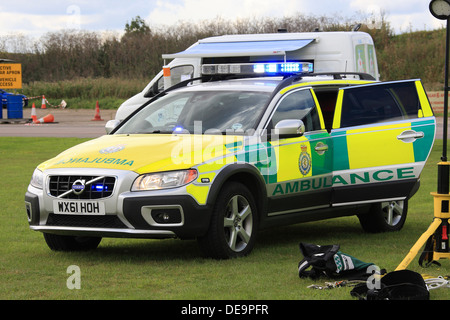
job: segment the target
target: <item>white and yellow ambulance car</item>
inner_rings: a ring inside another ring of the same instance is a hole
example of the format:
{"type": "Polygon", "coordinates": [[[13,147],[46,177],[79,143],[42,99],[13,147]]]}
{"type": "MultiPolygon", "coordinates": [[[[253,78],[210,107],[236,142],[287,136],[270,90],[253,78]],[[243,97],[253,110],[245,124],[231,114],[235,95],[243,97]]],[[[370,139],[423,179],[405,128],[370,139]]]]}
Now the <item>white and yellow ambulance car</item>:
{"type": "Polygon", "coordinates": [[[324,74],[307,74],[314,67],[310,62],[203,65],[202,82],[168,90],[148,102],[104,136],[78,145],[41,164],[36,168],[25,196],[26,211],[31,229],[42,232],[49,247],[55,250],[78,250],[96,248],[102,237],[165,238],[198,239],[199,245],[208,256],[219,258],[239,257],[248,254],[254,246],[258,231],[263,228],[349,215],[357,215],[364,230],[372,232],[401,230],[406,218],[408,201],[419,188],[420,175],[434,143],[436,121],[420,80],[377,82],[368,75],[324,74]]]}

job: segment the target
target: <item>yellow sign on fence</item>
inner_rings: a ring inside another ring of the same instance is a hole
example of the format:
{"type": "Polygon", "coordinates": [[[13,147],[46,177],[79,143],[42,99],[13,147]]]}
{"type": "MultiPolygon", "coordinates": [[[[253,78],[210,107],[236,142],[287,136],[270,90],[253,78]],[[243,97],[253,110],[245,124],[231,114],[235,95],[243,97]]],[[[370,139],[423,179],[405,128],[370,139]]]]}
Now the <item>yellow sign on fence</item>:
{"type": "Polygon", "coordinates": [[[22,89],[22,67],[20,63],[0,63],[0,89],[22,89]]]}

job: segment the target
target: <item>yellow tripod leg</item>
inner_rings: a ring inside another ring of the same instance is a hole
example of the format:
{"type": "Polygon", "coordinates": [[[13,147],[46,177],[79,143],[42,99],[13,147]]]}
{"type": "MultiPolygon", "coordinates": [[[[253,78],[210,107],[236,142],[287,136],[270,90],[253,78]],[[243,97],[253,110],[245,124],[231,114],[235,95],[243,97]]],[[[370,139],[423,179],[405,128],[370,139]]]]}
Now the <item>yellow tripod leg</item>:
{"type": "Polygon", "coordinates": [[[407,256],[404,259],[398,266],[395,270],[395,271],[402,270],[406,269],[410,263],[415,257],[431,235],[433,235],[442,222],[442,220],[438,218],[435,218],[432,224],[431,224],[426,232],[422,234],[422,235],[411,249],[407,256]]]}

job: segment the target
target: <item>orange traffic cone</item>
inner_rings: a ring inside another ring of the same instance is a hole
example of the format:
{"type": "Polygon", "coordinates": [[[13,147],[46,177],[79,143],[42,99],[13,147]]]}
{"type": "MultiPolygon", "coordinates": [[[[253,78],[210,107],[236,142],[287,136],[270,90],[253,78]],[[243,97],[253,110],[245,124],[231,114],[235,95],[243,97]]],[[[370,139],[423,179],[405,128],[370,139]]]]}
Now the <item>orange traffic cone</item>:
{"type": "Polygon", "coordinates": [[[37,120],[36,110],[35,103],[32,104],[31,116],[32,122],[36,123],[38,119],[37,120]]]}
{"type": "Polygon", "coordinates": [[[100,114],[99,104],[97,100],[96,105],[96,113],[94,117],[91,121],[103,121],[103,119],[101,119],[100,114]]]}
{"type": "Polygon", "coordinates": [[[54,120],[54,116],[52,114],[48,114],[48,115],[43,117],[33,123],[52,123],[54,120]]]}
{"type": "Polygon", "coordinates": [[[46,102],[45,95],[43,95],[42,98],[42,102],[41,109],[46,109],[46,102]]]}

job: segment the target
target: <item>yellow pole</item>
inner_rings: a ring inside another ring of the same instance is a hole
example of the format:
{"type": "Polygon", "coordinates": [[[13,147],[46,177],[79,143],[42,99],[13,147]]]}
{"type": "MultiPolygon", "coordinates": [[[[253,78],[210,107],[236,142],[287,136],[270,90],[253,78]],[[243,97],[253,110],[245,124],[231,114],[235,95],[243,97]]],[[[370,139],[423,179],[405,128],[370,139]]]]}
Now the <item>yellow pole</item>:
{"type": "Polygon", "coordinates": [[[437,229],[440,225],[442,221],[441,219],[437,218],[435,218],[433,222],[429,227],[426,232],[422,234],[422,235],[411,249],[407,256],[404,259],[398,266],[395,270],[395,271],[402,270],[406,269],[407,267],[410,263],[415,257],[418,253],[421,248],[426,242],[430,236],[434,234],[437,229]]]}

